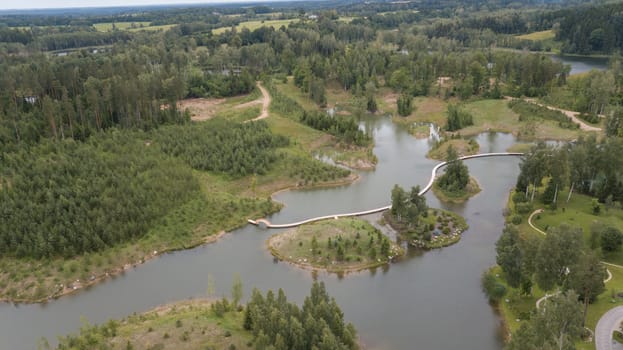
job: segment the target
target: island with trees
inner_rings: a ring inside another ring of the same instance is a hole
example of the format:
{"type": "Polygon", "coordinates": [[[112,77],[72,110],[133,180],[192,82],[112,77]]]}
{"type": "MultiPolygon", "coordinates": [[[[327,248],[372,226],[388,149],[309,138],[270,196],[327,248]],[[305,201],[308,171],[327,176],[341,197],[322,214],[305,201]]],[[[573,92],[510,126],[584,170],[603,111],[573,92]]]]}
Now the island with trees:
{"type": "Polygon", "coordinates": [[[392,202],[391,209],[387,211],[383,215],[383,220],[399,233],[400,237],[405,240],[412,246],[425,249],[432,249],[444,247],[457,243],[460,239],[461,235],[468,227],[464,218],[447,210],[428,208],[425,197],[419,194],[420,190],[418,185],[407,192],[402,187],[395,185],[392,190],[391,195],[392,202]]]}
{"type": "Polygon", "coordinates": [[[480,192],[480,188],[477,181],[469,175],[469,171],[466,165],[464,165],[462,160],[458,158],[456,150],[451,145],[447,148],[446,159],[447,165],[445,166],[444,173],[434,181],[432,189],[436,196],[442,201],[460,203],[466,200],[480,192]]]}
{"type": "Polygon", "coordinates": [[[326,220],[302,225],[286,232],[274,235],[266,242],[272,254],[279,259],[304,268],[340,273],[346,273],[385,265],[405,254],[403,249],[371,224],[363,219],[351,218],[327,219],[326,220]]]}

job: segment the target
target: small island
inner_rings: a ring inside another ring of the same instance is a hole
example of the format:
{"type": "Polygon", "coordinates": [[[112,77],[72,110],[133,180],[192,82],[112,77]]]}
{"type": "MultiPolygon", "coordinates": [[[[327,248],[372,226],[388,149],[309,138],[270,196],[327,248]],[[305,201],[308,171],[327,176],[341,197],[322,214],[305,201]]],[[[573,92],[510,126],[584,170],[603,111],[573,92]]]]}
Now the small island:
{"type": "Polygon", "coordinates": [[[395,185],[392,191],[392,208],[383,214],[383,220],[399,233],[402,239],[406,240],[412,246],[425,249],[433,249],[445,247],[457,243],[460,239],[462,234],[468,227],[464,218],[454,213],[440,209],[427,208],[425,196],[419,194],[420,190],[419,186],[411,188],[410,192],[406,192],[401,186],[395,185]]]}
{"type": "Polygon", "coordinates": [[[370,223],[364,220],[355,218],[341,218],[332,220],[326,220],[300,226],[289,231],[272,236],[268,241],[268,246],[272,254],[281,260],[287,261],[300,267],[337,273],[352,272],[385,265],[395,258],[404,254],[403,249],[393,242],[370,223]]]}
{"type": "Polygon", "coordinates": [[[446,156],[447,165],[444,174],[437,178],[434,183],[432,189],[436,196],[442,201],[447,202],[460,203],[465,201],[481,191],[477,181],[469,175],[469,170],[458,157],[457,152],[451,145],[447,150],[447,158],[446,156]]]}

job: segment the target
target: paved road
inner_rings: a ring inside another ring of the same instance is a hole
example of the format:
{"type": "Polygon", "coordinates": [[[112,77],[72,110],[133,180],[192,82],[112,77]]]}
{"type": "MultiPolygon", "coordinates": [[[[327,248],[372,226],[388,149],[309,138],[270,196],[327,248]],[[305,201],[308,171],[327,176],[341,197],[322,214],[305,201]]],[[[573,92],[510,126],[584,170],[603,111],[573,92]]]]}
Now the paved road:
{"type": "Polygon", "coordinates": [[[611,309],[600,318],[597,324],[595,332],[595,338],[596,350],[611,350],[621,348],[613,344],[612,335],[613,331],[619,329],[620,325],[623,320],[623,306],[618,306],[611,309]]]}

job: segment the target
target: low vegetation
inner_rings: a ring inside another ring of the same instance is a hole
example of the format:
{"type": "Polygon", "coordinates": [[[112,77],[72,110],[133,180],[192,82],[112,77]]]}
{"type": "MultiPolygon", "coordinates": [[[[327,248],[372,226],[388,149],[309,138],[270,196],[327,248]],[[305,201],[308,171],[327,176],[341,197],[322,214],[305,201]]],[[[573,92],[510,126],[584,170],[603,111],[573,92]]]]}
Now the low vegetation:
{"type": "Polygon", "coordinates": [[[335,220],[327,220],[300,226],[290,231],[272,236],[268,241],[268,245],[273,255],[280,259],[302,267],[325,270],[332,272],[344,272],[355,271],[387,264],[404,253],[401,248],[368,222],[364,220],[352,218],[343,218],[335,220]]]}
{"type": "Polygon", "coordinates": [[[462,156],[473,155],[478,153],[480,148],[479,144],[474,139],[452,138],[449,139],[445,138],[434,144],[427,154],[427,158],[438,160],[445,160],[447,156],[448,150],[451,147],[455,149],[458,156],[462,156]]]}

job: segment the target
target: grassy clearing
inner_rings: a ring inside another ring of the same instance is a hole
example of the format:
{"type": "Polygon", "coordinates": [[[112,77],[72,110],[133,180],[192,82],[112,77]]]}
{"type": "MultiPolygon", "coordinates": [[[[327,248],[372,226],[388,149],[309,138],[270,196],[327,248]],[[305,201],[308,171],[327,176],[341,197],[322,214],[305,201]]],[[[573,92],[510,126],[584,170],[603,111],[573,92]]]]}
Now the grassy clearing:
{"type": "Polygon", "coordinates": [[[506,100],[480,100],[465,104],[464,108],[473,115],[474,121],[474,125],[457,131],[462,135],[473,136],[487,131],[491,131],[511,133],[523,139],[531,140],[535,139],[542,140],[570,140],[575,139],[580,135],[580,130],[572,130],[560,128],[557,122],[549,120],[544,120],[521,122],[519,120],[519,115],[510,109],[506,100]]]}
{"type": "Polygon", "coordinates": [[[396,109],[397,108],[396,103],[397,94],[385,93],[381,99],[381,105],[394,115],[393,120],[396,123],[408,125],[412,125],[414,123],[433,123],[441,127],[445,126],[447,121],[447,102],[441,99],[434,97],[417,97],[413,99],[414,110],[412,114],[406,117],[398,116],[396,109]]]}
{"type": "Polygon", "coordinates": [[[243,328],[244,312],[232,311],[225,312],[221,318],[210,307],[211,302],[206,300],[190,300],[160,307],[146,313],[138,315],[133,315],[121,321],[110,321],[100,327],[83,326],[79,336],[74,336],[86,343],[86,339],[98,339],[98,342],[88,342],[92,346],[96,343],[111,349],[237,349],[247,349],[253,341],[253,335],[243,328]]]}
{"type": "Polygon", "coordinates": [[[179,24],[168,24],[166,25],[148,26],[140,28],[131,28],[127,30],[134,32],[143,31],[160,31],[158,30],[166,31],[178,25],[179,24]]]}
{"type": "Polygon", "coordinates": [[[449,192],[445,191],[439,187],[436,180],[433,185],[432,189],[434,193],[442,202],[461,203],[467,200],[471,197],[479,193],[481,190],[476,179],[470,177],[470,180],[465,189],[461,191],[455,192],[449,192]]]}
{"type": "MultiPolygon", "coordinates": [[[[568,194],[568,190],[559,191],[558,200],[558,208],[555,210],[546,210],[541,214],[536,216],[533,220],[533,224],[540,229],[546,231],[548,227],[559,226],[562,222],[574,227],[582,227],[586,243],[589,244],[590,238],[590,229],[593,224],[597,222],[623,230],[623,210],[619,208],[607,208],[603,204],[599,215],[592,214],[592,198],[575,192],[567,203],[568,194]]],[[[616,264],[623,265],[623,251],[608,253],[603,256],[603,260],[616,264]]]]}
{"type": "Polygon", "coordinates": [[[535,41],[539,41],[552,40],[555,38],[555,33],[551,30],[546,30],[544,31],[535,32],[531,33],[517,36],[518,39],[535,41]]]}
{"type": "Polygon", "coordinates": [[[261,112],[261,106],[257,105],[259,106],[254,106],[246,108],[236,109],[226,109],[224,108],[215,114],[215,117],[219,117],[241,123],[255,118],[259,116],[261,112]]]}
{"type": "Polygon", "coordinates": [[[150,26],[151,22],[138,21],[138,22],[114,22],[96,23],[92,26],[98,31],[102,32],[106,32],[113,31],[113,28],[120,30],[127,30],[137,28],[141,28],[150,26]]]}
{"type": "Polygon", "coordinates": [[[377,229],[365,220],[353,218],[343,218],[335,220],[326,220],[300,226],[290,231],[272,236],[268,242],[268,246],[273,255],[281,259],[305,268],[318,269],[341,273],[360,270],[387,264],[395,257],[403,255],[404,251],[396,244],[392,242],[377,229]]]}
{"type": "MultiPolygon", "coordinates": [[[[374,168],[377,160],[372,151],[374,144],[364,147],[341,143],[334,137],[326,133],[311,128],[296,121],[290,116],[284,116],[278,111],[271,109],[271,117],[266,120],[274,131],[289,136],[309,152],[327,156],[337,163],[356,169],[369,170],[374,168]]],[[[322,111],[307,95],[294,85],[293,81],[290,77],[287,83],[274,83],[275,88],[282,94],[293,100],[307,111],[318,110],[322,111]]],[[[352,95],[333,85],[327,94],[329,105],[337,106],[342,112],[337,112],[336,119],[344,114],[349,115],[358,109],[356,102],[342,103],[337,101],[353,101],[352,95]]]]}
{"type": "MultiPolygon", "coordinates": [[[[235,28],[238,32],[245,28],[252,31],[265,26],[270,27],[277,29],[283,26],[288,27],[289,23],[299,20],[297,19],[288,19],[284,20],[263,20],[247,21],[239,23],[235,28]]],[[[222,27],[222,28],[213,29],[212,33],[215,35],[221,34],[228,30],[231,30],[231,27],[222,27]]]]}
{"type": "Polygon", "coordinates": [[[459,156],[463,156],[477,154],[479,151],[479,145],[476,141],[472,139],[468,140],[464,139],[450,139],[441,143],[440,143],[433,148],[427,153],[427,157],[431,159],[440,160],[445,160],[447,155],[447,149],[451,146],[456,150],[459,156]]]}
{"type": "Polygon", "coordinates": [[[178,107],[180,110],[184,110],[188,109],[192,120],[197,121],[203,121],[208,120],[218,115],[226,114],[235,119],[234,115],[241,110],[236,111],[235,108],[239,108],[244,107],[244,104],[250,104],[261,96],[260,90],[256,88],[249,94],[241,95],[233,97],[223,98],[193,98],[182,100],[178,103],[178,107]]]}
{"type": "Polygon", "coordinates": [[[506,151],[507,152],[515,152],[524,153],[530,151],[530,149],[535,145],[532,143],[516,143],[509,147],[506,151]]]}

